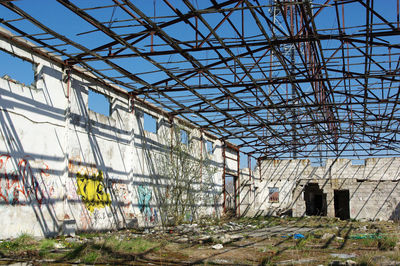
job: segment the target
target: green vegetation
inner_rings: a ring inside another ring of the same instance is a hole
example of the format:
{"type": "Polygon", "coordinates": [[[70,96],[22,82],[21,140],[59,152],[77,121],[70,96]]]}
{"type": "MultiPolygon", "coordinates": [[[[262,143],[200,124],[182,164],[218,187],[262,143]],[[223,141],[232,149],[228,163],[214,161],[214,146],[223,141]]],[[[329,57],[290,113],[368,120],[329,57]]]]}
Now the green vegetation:
{"type": "Polygon", "coordinates": [[[158,243],[153,242],[140,238],[136,238],[128,240],[120,241],[119,241],[113,237],[104,241],[104,246],[109,248],[113,250],[114,251],[126,253],[143,253],[159,245],[158,243]]]}
{"type": "Polygon", "coordinates": [[[396,245],[398,241],[397,237],[393,236],[385,236],[379,239],[378,240],[378,248],[381,250],[393,250],[393,249],[396,245]]]}
{"type": "Polygon", "coordinates": [[[24,233],[25,234],[22,234],[17,238],[13,240],[7,241],[0,243],[0,250],[5,254],[15,253],[25,251],[31,250],[35,250],[36,248],[37,243],[33,237],[29,235],[24,233]]]}
{"type": "Polygon", "coordinates": [[[273,265],[283,262],[289,263],[304,259],[304,263],[321,264],[326,265],[337,259],[329,255],[333,253],[348,254],[357,254],[353,260],[360,265],[379,265],[391,263],[396,266],[400,261],[400,254],[398,250],[399,237],[398,232],[399,227],[398,223],[340,221],[336,219],[316,217],[296,218],[258,217],[226,220],[208,221],[200,226],[187,225],[163,231],[155,229],[155,233],[144,234],[139,230],[125,230],[109,233],[96,232],[80,234],[73,238],[62,236],[52,239],[37,239],[27,234],[23,234],[15,239],[0,242],[0,255],[9,261],[18,260],[25,260],[40,264],[45,260],[49,263],[116,264],[128,264],[132,262],[143,264],[156,262],[162,263],[178,264],[183,261],[198,264],[219,264],[224,261],[234,264],[246,264],[273,265]],[[242,237],[224,244],[221,239],[227,235],[238,234],[242,237]],[[211,247],[217,243],[223,243],[223,249],[219,250],[211,247]],[[329,221],[333,221],[331,227],[323,224],[329,221]],[[296,234],[301,234],[306,237],[297,239],[296,234]],[[210,240],[206,241],[199,241],[204,237],[210,240]],[[188,240],[179,241],[184,238],[188,240]]]}

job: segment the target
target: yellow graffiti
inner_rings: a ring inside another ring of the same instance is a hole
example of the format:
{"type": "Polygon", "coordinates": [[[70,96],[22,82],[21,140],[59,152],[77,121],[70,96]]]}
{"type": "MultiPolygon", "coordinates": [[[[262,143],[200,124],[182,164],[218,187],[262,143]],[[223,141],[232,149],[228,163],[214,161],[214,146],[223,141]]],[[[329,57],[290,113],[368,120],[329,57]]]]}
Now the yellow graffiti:
{"type": "Polygon", "coordinates": [[[77,174],[77,187],[78,185],[77,193],[81,196],[84,203],[87,209],[91,212],[93,212],[95,208],[103,208],[111,204],[111,198],[109,194],[104,190],[104,183],[103,172],[99,171],[97,175],[95,174],[89,176],[88,173],[81,174],[79,171],[77,174]]]}

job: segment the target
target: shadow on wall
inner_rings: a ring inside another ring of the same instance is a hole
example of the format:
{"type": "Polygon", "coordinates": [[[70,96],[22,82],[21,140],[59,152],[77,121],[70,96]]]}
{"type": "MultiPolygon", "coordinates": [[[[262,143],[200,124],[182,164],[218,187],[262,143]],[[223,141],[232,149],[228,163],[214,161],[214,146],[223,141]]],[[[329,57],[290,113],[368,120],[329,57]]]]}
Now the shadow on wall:
{"type": "Polygon", "coordinates": [[[400,203],[398,203],[395,209],[392,213],[390,217],[390,219],[396,221],[400,221],[400,203]]]}
{"type": "MultiPolygon", "coordinates": [[[[131,201],[132,174],[123,161],[126,156],[123,151],[131,148],[132,132],[115,126],[116,122],[111,117],[100,119],[93,113],[89,113],[85,98],[87,93],[87,82],[73,81],[71,86],[74,93],[71,97],[71,104],[76,106],[75,113],[71,113],[69,108],[57,108],[67,105],[67,99],[62,91],[66,85],[62,81],[62,73],[45,66],[40,68],[38,87],[28,88],[17,82],[3,79],[0,81],[0,208],[3,215],[0,224],[9,230],[3,234],[5,237],[16,236],[23,231],[35,235],[53,236],[59,234],[64,220],[73,220],[86,223],[86,229],[91,230],[99,220],[107,220],[109,225],[124,226],[134,218],[131,201]],[[110,156],[121,157],[121,166],[116,169],[110,167],[110,156]],[[105,152],[100,141],[113,143],[112,154],[105,152]],[[100,217],[98,210],[107,206],[107,214],[100,217]],[[78,157],[67,158],[71,151],[76,153],[78,157]],[[16,215],[26,218],[17,221],[13,220],[16,215]],[[77,145],[69,146],[72,138],[77,145]],[[68,120],[69,128],[65,126],[68,120]],[[96,169],[96,174],[91,170],[96,169]]],[[[123,119],[117,116],[122,124],[123,119]]]]}
{"type": "Polygon", "coordinates": [[[258,188],[253,202],[254,210],[255,215],[282,214],[281,210],[293,209],[293,215],[297,217],[307,215],[335,216],[342,219],[399,219],[399,205],[398,177],[392,175],[397,172],[397,166],[400,158],[373,158],[368,160],[368,165],[352,165],[351,160],[340,159],[332,160],[327,166],[317,167],[312,167],[307,160],[289,160],[265,162],[262,166],[262,181],[258,183],[263,187],[258,188]],[[268,194],[261,192],[275,186],[280,188],[279,203],[271,203],[268,194]]]}
{"type": "MultiPolygon", "coordinates": [[[[59,166],[64,160],[63,156],[52,156],[53,152],[46,151],[44,147],[49,146],[48,139],[39,137],[44,133],[43,127],[48,127],[48,134],[52,134],[51,139],[55,140],[60,139],[59,130],[64,124],[63,110],[44,103],[35,99],[48,99],[45,89],[39,89],[33,90],[14,82],[3,80],[1,84],[6,84],[0,88],[0,178],[0,200],[2,212],[1,226],[9,229],[5,234],[13,230],[30,230],[37,225],[39,233],[48,236],[54,236],[59,231],[55,208],[56,204],[62,202],[60,195],[60,177],[63,173],[62,167],[52,168],[53,164],[59,166]],[[13,220],[16,212],[26,218],[18,221],[13,220]],[[51,122],[41,119],[43,115],[50,117],[51,122]],[[32,223],[31,218],[38,222],[32,223]]],[[[54,149],[63,149],[59,143],[51,143],[54,149]]]]}
{"type": "Polygon", "coordinates": [[[70,151],[68,189],[67,193],[69,214],[76,221],[80,231],[113,229],[131,226],[135,218],[132,201],[133,195],[131,187],[134,184],[131,171],[127,165],[129,162],[126,153],[130,152],[133,133],[123,122],[125,118],[120,113],[127,113],[127,108],[118,108],[123,106],[117,99],[113,99],[110,117],[88,110],[87,100],[89,87],[81,81],[75,80],[72,83],[73,92],[71,100],[73,107],[69,115],[71,126],[69,130],[70,142],[76,144],[68,147],[70,151]]]}
{"type": "Polygon", "coordinates": [[[218,203],[220,193],[213,179],[215,172],[211,169],[216,169],[214,162],[204,157],[199,157],[198,153],[201,149],[196,149],[197,144],[201,145],[205,144],[198,138],[194,136],[198,133],[194,131],[187,135],[192,137],[188,144],[181,144],[179,136],[179,126],[168,122],[164,119],[159,119],[158,124],[158,129],[155,133],[144,130],[141,111],[138,109],[136,114],[139,133],[135,135],[135,142],[137,157],[139,158],[141,177],[143,184],[136,188],[137,192],[140,210],[143,217],[144,226],[151,226],[158,222],[164,225],[173,224],[183,222],[191,222],[199,218],[204,215],[207,216],[218,215],[219,209],[218,203]],[[174,141],[171,144],[171,135],[174,141]],[[199,160],[195,158],[204,158],[199,160]]]}

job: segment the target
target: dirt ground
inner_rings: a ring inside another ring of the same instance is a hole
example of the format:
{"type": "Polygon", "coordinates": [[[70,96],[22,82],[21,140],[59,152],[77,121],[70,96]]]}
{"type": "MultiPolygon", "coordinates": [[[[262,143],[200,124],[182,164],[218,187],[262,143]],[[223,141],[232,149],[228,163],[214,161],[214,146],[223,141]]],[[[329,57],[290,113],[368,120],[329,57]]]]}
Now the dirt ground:
{"type": "Polygon", "coordinates": [[[178,226],[165,228],[150,228],[142,230],[126,230],[102,233],[84,233],[71,237],[61,236],[57,238],[40,240],[24,235],[12,240],[3,240],[0,244],[0,264],[20,263],[16,265],[90,264],[131,265],[400,265],[400,224],[396,222],[373,222],[341,221],[333,218],[319,217],[289,218],[260,217],[251,219],[245,218],[220,221],[204,221],[198,224],[183,224],[178,226]]]}

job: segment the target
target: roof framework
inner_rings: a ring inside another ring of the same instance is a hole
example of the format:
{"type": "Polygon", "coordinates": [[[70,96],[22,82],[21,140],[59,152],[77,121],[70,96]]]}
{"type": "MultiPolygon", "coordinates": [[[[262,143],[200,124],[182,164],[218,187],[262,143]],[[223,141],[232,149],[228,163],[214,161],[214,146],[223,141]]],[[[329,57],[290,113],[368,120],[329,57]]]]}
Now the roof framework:
{"type": "Polygon", "coordinates": [[[60,15],[60,19],[81,26],[69,28],[67,23],[64,29],[44,22],[43,15],[33,14],[23,6],[27,0],[15,1],[1,0],[1,24],[16,34],[25,38],[61,57],[67,67],[81,66],[100,80],[126,88],[132,97],[144,99],[166,110],[170,115],[185,118],[196,125],[238,145],[244,153],[254,157],[283,158],[321,158],[341,156],[359,158],[371,156],[398,156],[400,152],[399,72],[400,54],[399,0],[382,1],[364,0],[270,0],[227,0],[188,1],[154,0],[152,8],[127,0],[79,1],[57,0],[57,9],[68,13],[60,15]]]}

